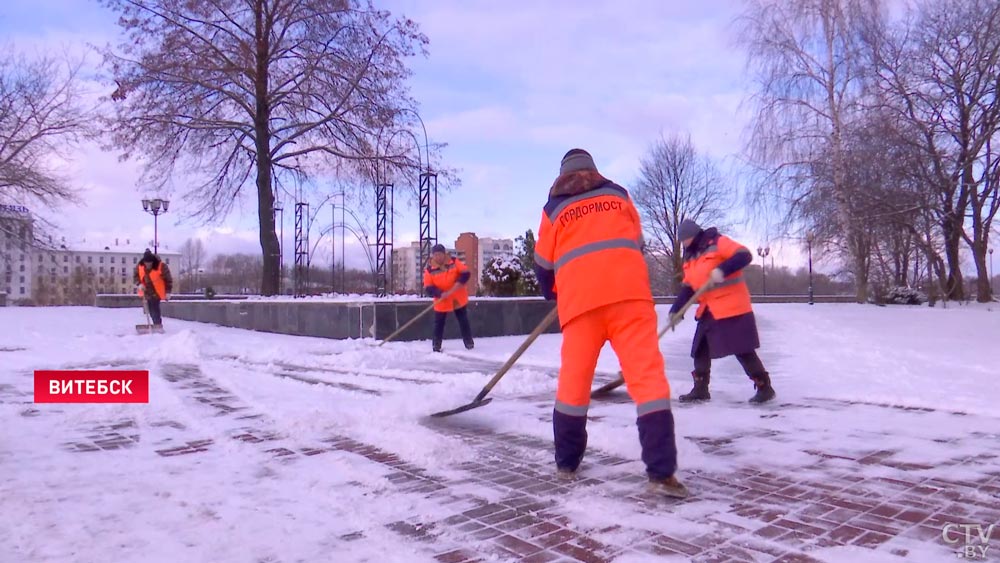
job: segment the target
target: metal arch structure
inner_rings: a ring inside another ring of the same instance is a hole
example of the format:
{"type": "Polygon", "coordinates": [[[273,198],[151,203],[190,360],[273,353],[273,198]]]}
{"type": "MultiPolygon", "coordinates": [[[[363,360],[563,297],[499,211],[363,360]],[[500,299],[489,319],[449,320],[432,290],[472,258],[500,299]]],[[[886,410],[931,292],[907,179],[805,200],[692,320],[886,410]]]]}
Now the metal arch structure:
{"type": "MultiPolygon", "coordinates": [[[[332,228],[337,229],[341,229],[344,233],[348,232],[352,234],[359,243],[364,252],[369,265],[369,271],[374,277],[375,269],[375,259],[372,255],[371,248],[374,245],[369,242],[366,234],[360,232],[349,224],[343,223],[335,223],[332,228]]],[[[328,232],[323,232],[320,237],[325,236],[328,232]]]]}
{"type": "Polygon", "coordinates": [[[424,158],[426,162],[426,166],[420,175],[419,190],[419,245],[421,268],[425,266],[429,259],[431,247],[438,242],[437,237],[437,197],[438,191],[437,174],[432,171],[430,161],[429,143],[426,126],[418,112],[411,108],[403,108],[404,111],[411,112],[420,122],[424,137],[424,158]],[[433,217],[433,235],[432,232],[432,215],[433,217]]]}
{"type": "MultiPolygon", "coordinates": [[[[346,277],[346,255],[345,250],[346,232],[350,230],[366,250],[366,255],[370,263],[370,270],[375,273],[375,264],[374,259],[370,254],[369,246],[375,246],[369,242],[369,235],[364,224],[355,213],[344,205],[339,205],[331,201],[331,206],[333,225],[341,230],[341,284],[341,291],[345,291],[346,277]],[[360,231],[351,228],[347,223],[347,216],[350,216],[360,231]],[[341,210],[341,223],[336,222],[336,210],[341,210]]],[[[336,232],[331,232],[331,243],[336,253],[336,232]]],[[[334,267],[333,276],[334,285],[336,285],[336,268],[334,267]]],[[[332,266],[336,265],[335,254],[332,266]]],[[[325,232],[320,235],[325,236],[325,232]]]]}
{"type": "Polygon", "coordinates": [[[375,273],[375,288],[378,297],[385,297],[387,292],[388,276],[388,270],[387,251],[391,252],[391,242],[387,242],[388,192],[392,190],[394,186],[390,183],[378,183],[376,187],[376,246],[375,273]]]}
{"type": "MultiPolygon", "coordinates": [[[[419,195],[419,231],[420,261],[421,269],[425,267],[430,258],[432,246],[437,243],[436,226],[432,235],[432,205],[436,206],[437,180],[437,174],[427,171],[420,174],[419,195]]],[[[434,218],[436,224],[436,214],[434,218]]]]}
{"type": "MultiPolygon", "coordinates": [[[[388,283],[391,284],[391,288],[387,288],[387,292],[396,293],[398,289],[395,270],[394,255],[395,233],[394,228],[395,218],[394,183],[387,182],[388,174],[384,174],[381,180],[376,179],[376,186],[380,183],[387,183],[389,187],[388,222],[389,231],[386,250],[387,256],[388,283]]],[[[405,134],[413,141],[418,157],[418,184],[424,161],[420,143],[415,134],[408,129],[397,129],[386,140],[385,146],[390,147],[397,135],[405,134]]],[[[418,113],[413,110],[408,110],[414,113],[420,122],[424,131],[425,142],[424,151],[428,151],[426,129],[418,113]]],[[[426,171],[430,170],[429,159],[426,171]]]]}
{"type": "Polygon", "coordinates": [[[294,260],[295,267],[294,290],[294,297],[304,296],[308,283],[309,261],[309,230],[306,224],[306,220],[308,213],[309,204],[305,202],[296,202],[295,207],[295,251],[294,260]]]}

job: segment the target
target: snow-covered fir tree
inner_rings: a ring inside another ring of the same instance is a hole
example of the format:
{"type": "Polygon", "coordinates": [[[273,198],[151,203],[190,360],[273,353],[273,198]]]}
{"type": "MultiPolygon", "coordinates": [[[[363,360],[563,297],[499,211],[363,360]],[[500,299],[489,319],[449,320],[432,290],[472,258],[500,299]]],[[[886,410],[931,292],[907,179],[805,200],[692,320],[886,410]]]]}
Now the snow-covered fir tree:
{"type": "Polygon", "coordinates": [[[522,275],[522,270],[519,261],[513,257],[496,257],[484,266],[481,283],[486,295],[502,297],[517,296],[518,288],[522,275]]]}

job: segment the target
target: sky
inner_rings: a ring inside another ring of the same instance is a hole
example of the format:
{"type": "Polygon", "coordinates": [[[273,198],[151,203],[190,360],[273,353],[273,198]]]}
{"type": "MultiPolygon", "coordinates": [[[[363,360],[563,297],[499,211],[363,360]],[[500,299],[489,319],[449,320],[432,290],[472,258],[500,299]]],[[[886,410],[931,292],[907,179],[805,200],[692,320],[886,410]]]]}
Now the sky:
{"type": "MultiPolygon", "coordinates": [[[[449,143],[442,155],[446,164],[459,170],[461,187],[439,194],[439,230],[441,242],[450,243],[463,231],[511,238],[537,227],[548,190],[565,151],[577,147],[591,151],[602,174],[627,187],[634,185],[641,155],[661,134],[690,133],[695,145],[728,169],[739,152],[747,113],[743,107],[749,82],[744,73],[744,55],[732,42],[731,23],[740,7],[739,0],[664,1],[656,0],[505,2],[478,0],[394,0],[376,5],[416,21],[430,40],[428,56],[411,59],[411,89],[431,141],[449,143]]],[[[107,241],[118,239],[152,240],[153,220],[141,208],[142,191],[137,164],[119,161],[117,153],[102,151],[97,143],[85,143],[70,153],[62,168],[80,190],[83,204],[60,208],[58,222],[68,240],[107,241]]],[[[0,37],[17,50],[61,50],[97,61],[88,46],[117,42],[115,16],[92,0],[6,0],[0,4],[0,37]]],[[[159,244],[175,250],[188,238],[202,237],[211,252],[260,252],[254,204],[246,202],[220,224],[203,225],[183,217],[187,202],[173,198],[170,211],[160,218],[159,244]]],[[[776,263],[801,259],[797,250],[763,238],[763,228],[741,219],[731,235],[752,248],[770,242],[776,263]]],[[[397,202],[395,244],[404,246],[419,236],[416,202],[397,202]]],[[[367,268],[360,244],[348,234],[348,265],[367,268]]],[[[330,208],[319,211],[311,242],[325,249],[330,239],[317,240],[319,230],[330,224],[330,208]]],[[[285,259],[291,261],[293,221],[290,202],[285,204],[285,259]]],[[[374,241],[374,209],[354,209],[374,241]]],[[[735,217],[744,217],[738,199],[732,202],[735,217]]],[[[103,93],[92,83],[93,95],[103,93]]]]}

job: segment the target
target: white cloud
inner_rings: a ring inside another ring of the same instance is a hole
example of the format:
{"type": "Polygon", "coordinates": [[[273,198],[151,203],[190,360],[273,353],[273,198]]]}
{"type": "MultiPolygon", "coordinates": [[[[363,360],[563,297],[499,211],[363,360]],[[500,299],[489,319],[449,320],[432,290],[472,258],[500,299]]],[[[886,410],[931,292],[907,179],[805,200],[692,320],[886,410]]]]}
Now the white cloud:
{"type": "Polygon", "coordinates": [[[435,138],[445,139],[450,143],[457,143],[470,140],[511,139],[520,133],[517,129],[518,119],[514,111],[510,108],[499,106],[488,106],[444,114],[427,121],[426,126],[435,132],[435,138]]]}

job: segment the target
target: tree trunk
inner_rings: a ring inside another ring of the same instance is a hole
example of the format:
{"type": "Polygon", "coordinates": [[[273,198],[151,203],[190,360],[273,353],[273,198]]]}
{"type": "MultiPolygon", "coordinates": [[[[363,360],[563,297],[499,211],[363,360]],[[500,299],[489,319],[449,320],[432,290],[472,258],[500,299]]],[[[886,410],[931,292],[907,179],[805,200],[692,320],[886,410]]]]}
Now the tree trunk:
{"type": "Polygon", "coordinates": [[[275,231],[274,202],[274,196],[272,192],[271,177],[272,166],[270,160],[265,153],[258,153],[264,156],[258,160],[257,169],[257,179],[259,231],[259,237],[263,258],[263,264],[261,286],[261,294],[267,296],[276,295],[279,289],[280,263],[280,245],[275,231]]]}
{"type": "Polygon", "coordinates": [[[986,249],[986,244],[978,245],[974,253],[974,262],[976,267],[978,279],[977,280],[977,302],[984,303],[991,302],[993,298],[987,262],[986,249]]]}
{"type": "Polygon", "coordinates": [[[971,246],[977,277],[976,293],[978,302],[983,303],[991,302],[993,298],[990,274],[987,262],[988,241],[985,236],[985,231],[981,217],[981,210],[977,209],[973,216],[973,238],[971,246]]]}
{"type": "MultiPolygon", "coordinates": [[[[982,303],[991,302],[993,298],[992,285],[987,265],[988,235],[990,225],[988,217],[989,213],[984,207],[989,191],[989,180],[987,176],[984,194],[980,196],[978,189],[972,190],[971,203],[973,209],[972,218],[972,238],[970,246],[973,254],[973,260],[976,267],[977,279],[976,293],[978,302],[982,303]]],[[[970,163],[965,172],[971,178],[972,172],[970,163]]],[[[989,149],[988,152],[987,163],[989,163],[989,149]]]]}
{"type": "Polygon", "coordinates": [[[255,92],[255,112],[254,125],[256,138],[255,145],[257,156],[256,167],[257,175],[256,180],[258,199],[259,236],[263,261],[261,288],[261,294],[267,296],[275,295],[279,292],[280,270],[280,247],[275,228],[274,203],[274,195],[272,185],[272,164],[270,150],[270,101],[268,95],[269,82],[268,61],[269,53],[268,26],[264,20],[264,12],[262,0],[257,0],[254,5],[255,13],[256,61],[255,92]]]}
{"type": "Polygon", "coordinates": [[[946,260],[947,276],[944,285],[944,299],[949,300],[960,301],[964,299],[963,283],[960,262],[960,248],[962,240],[960,220],[957,216],[952,206],[948,205],[941,222],[941,226],[944,243],[944,252],[946,260]]]}
{"type": "Polygon", "coordinates": [[[867,303],[869,294],[868,289],[869,267],[869,262],[868,257],[862,248],[862,244],[855,228],[849,226],[849,231],[856,231],[853,237],[854,241],[852,245],[856,285],[856,302],[862,304],[867,303]]]}

